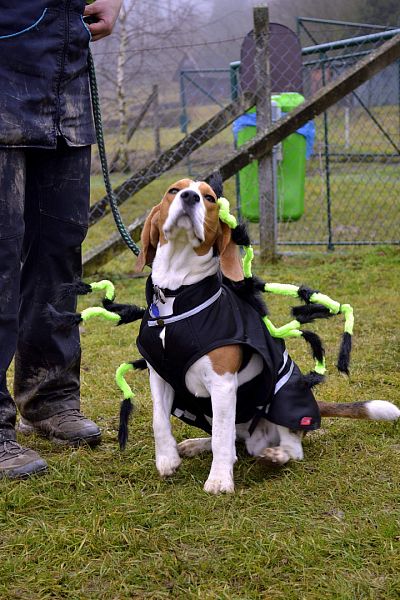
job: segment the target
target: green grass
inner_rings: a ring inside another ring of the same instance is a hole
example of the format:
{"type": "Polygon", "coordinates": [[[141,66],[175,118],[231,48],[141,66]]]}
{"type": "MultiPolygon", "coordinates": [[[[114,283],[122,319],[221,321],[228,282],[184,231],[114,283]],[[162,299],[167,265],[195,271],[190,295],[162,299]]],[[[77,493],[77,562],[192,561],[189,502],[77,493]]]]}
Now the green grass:
{"type": "MultiPolygon", "coordinates": [[[[398,424],[324,420],[322,429],[305,438],[305,460],[282,469],[267,469],[245,455],[241,447],[235,471],[236,495],[211,497],[201,491],[210,467],[210,455],[185,460],[175,477],[161,482],[155,470],[151,417],[151,403],[146,373],[137,373],[129,378],[136,394],[136,411],[131,422],[129,443],[124,455],[117,450],[116,435],[120,397],[113,381],[115,366],[138,355],[134,342],[138,325],[113,328],[104,322],[90,321],[83,332],[82,401],[84,412],[102,425],[104,441],[98,449],[61,449],[33,436],[28,443],[47,459],[50,469],[48,475],[22,482],[0,481],[0,598],[6,600],[88,599],[105,600],[152,599],[301,600],[392,600],[400,596],[400,521],[399,517],[400,449],[398,424]]],[[[327,401],[387,399],[398,403],[399,376],[398,283],[400,272],[400,252],[390,247],[354,252],[283,258],[277,265],[255,265],[255,272],[270,281],[307,283],[339,300],[354,304],[356,321],[351,379],[345,379],[335,372],[334,363],[343,323],[339,319],[320,323],[317,328],[326,344],[329,378],[316,394],[327,401]]],[[[130,279],[133,263],[127,252],[98,276],[115,279],[118,301],[144,302],[144,279],[130,279]]],[[[273,321],[281,324],[288,319],[289,300],[267,297],[273,321]]],[[[313,363],[302,341],[290,341],[289,350],[304,371],[313,363]]],[[[174,430],[178,440],[197,435],[197,431],[174,420],[174,430]]]]}
{"type": "MultiPolygon", "coordinates": [[[[397,175],[399,165],[379,165],[363,164],[353,165],[337,164],[332,167],[330,181],[332,234],[334,242],[352,242],[363,241],[378,242],[399,240],[400,222],[400,212],[398,202],[400,195],[400,181],[397,175]]],[[[324,179],[324,170],[316,170],[306,174],[305,187],[304,214],[299,221],[279,224],[279,241],[328,241],[326,186],[324,179]]],[[[310,166],[315,166],[316,158],[310,166]]]]}

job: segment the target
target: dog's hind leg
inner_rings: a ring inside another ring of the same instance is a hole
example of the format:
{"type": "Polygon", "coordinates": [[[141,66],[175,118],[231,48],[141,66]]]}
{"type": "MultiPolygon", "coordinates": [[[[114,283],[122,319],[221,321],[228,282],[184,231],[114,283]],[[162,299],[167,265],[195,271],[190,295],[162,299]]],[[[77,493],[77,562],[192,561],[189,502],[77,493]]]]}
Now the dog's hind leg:
{"type": "Polygon", "coordinates": [[[161,477],[167,477],[173,474],[177,470],[181,463],[181,459],[178,453],[177,444],[171,429],[170,417],[174,394],[172,387],[163,379],[149,365],[150,382],[153,404],[153,427],[155,442],[156,466],[161,477]]]}
{"type": "Polygon", "coordinates": [[[258,457],[264,461],[278,465],[286,464],[290,459],[299,460],[303,460],[303,455],[302,440],[303,434],[302,432],[292,431],[285,427],[277,425],[276,426],[280,439],[279,446],[270,447],[266,448],[259,453],[258,457]]]}
{"type": "Polygon", "coordinates": [[[279,432],[276,425],[263,418],[260,419],[250,437],[248,430],[251,425],[252,420],[242,426],[236,425],[237,439],[244,439],[247,451],[252,456],[259,456],[260,454],[265,448],[278,445],[280,440],[279,432]],[[242,435],[247,432],[247,435],[242,435]]]}
{"type": "Polygon", "coordinates": [[[181,457],[193,457],[197,455],[202,453],[211,451],[211,437],[206,438],[198,438],[188,439],[183,441],[178,444],[178,452],[181,457]]]}

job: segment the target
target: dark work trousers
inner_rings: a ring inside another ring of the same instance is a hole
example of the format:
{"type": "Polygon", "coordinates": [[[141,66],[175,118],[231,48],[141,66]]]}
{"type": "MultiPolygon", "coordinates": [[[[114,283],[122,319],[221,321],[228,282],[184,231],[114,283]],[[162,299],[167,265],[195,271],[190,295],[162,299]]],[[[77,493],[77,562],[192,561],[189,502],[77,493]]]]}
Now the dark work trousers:
{"type": "MultiPolygon", "coordinates": [[[[63,139],[59,137],[56,149],[20,148],[0,148],[0,441],[15,439],[16,404],[21,414],[29,420],[38,421],[67,409],[80,407],[80,344],[78,327],[69,333],[55,331],[47,322],[44,311],[46,303],[54,301],[60,283],[69,282],[81,275],[81,245],[87,232],[88,220],[90,176],[90,146],[68,147],[63,139]],[[14,403],[7,389],[6,372],[15,353],[14,403]]],[[[56,305],[59,310],[75,311],[76,299],[70,298],[56,305]]]]}

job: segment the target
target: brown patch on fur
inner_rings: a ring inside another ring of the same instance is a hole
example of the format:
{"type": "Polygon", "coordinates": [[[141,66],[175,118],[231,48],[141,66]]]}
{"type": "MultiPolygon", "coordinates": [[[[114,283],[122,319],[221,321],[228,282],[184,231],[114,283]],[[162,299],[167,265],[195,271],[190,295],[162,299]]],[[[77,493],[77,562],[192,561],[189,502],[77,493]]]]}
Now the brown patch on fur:
{"type": "Polygon", "coordinates": [[[240,345],[228,345],[230,346],[225,346],[215,349],[208,353],[210,359],[214,370],[218,375],[222,375],[228,372],[233,373],[238,372],[242,363],[243,354],[240,345]]]}
{"type": "Polygon", "coordinates": [[[369,417],[365,406],[367,402],[341,403],[329,403],[318,401],[317,403],[322,417],[338,417],[342,418],[365,419],[369,419],[369,417]]]}
{"type": "Polygon", "coordinates": [[[232,241],[230,228],[226,223],[221,223],[222,235],[217,240],[217,246],[220,256],[221,269],[224,275],[233,281],[241,281],[244,277],[242,263],[237,245],[232,241]]]}
{"type": "Polygon", "coordinates": [[[141,249],[136,262],[135,271],[137,272],[142,271],[145,265],[151,265],[155,256],[160,234],[159,223],[159,214],[161,206],[161,202],[153,208],[145,221],[141,236],[141,249]]]}
{"type": "MultiPolygon", "coordinates": [[[[237,245],[232,240],[230,227],[219,220],[219,208],[217,204],[205,201],[206,211],[204,227],[205,237],[204,242],[194,251],[200,256],[204,255],[213,247],[215,247],[220,257],[221,270],[225,276],[234,281],[241,281],[244,277],[243,272],[242,263],[237,245]]],[[[215,197],[215,195],[206,183],[201,185],[200,188],[202,195],[210,193],[215,197]],[[203,188],[206,185],[209,190],[203,188]]]]}

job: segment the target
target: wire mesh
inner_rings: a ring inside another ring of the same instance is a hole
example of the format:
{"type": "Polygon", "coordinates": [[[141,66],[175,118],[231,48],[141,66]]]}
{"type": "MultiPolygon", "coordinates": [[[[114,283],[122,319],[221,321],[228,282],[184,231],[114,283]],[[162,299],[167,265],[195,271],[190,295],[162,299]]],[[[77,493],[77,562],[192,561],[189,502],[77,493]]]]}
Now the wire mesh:
{"type": "MultiPolygon", "coordinates": [[[[308,162],[305,186],[305,213],[301,223],[281,223],[279,235],[282,243],[295,243],[322,244],[331,248],[335,245],[362,244],[399,243],[400,212],[399,208],[400,184],[397,174],[400,158],[400,63],[396,61],[315,119],[316,137],[313,155],[308,162]]],[[[388,32],[376,32],[380,27],[335,23],[331,26],[334,32],[339,27],[345,40],[324,48],[319,45],[318,30],[322,23],[307,22],[303,28],[303,37],[307,36],[313,47],[303,50],[303,76],[305,95],[309,97],[316,93],[324,84],[336,79],[352,66],[382,44],[388,32]]],[[[329,23],[324,23],[324,36],[329,23]]]]}
{"type": "MultiPolygon", "coordinates": [[[[109,51],[106,66],[101,53],[95,55],[102,99],[102,107],[109,161],[119,201],[129,199],[122,211],[125,219],[131,220],[159,201],[165,188],[173,181],[182,177],[202,177],[214,170],[238,144],[238,134],[234,135],[232,124],[239,115],[230,111],[207,128],[201,128],[202,123],[216,116],[244,91],[256,91],[257,83],[254,69],[242,67],[253,63],[255,50],[240,37],[226,37],[211,43],[199,36],[189,37],[174,45],[169,39],[156,43],[129,37],[125,47],[115,46],[109,51]]],[[[277,149],[278,243],[284,247],[321,245],[333,249],[336,245],[359,244],[399,243],[400,219],[400,180],[397,174],[400,160],[400,66],[398,62],[391,65],[315,119],[315,138],[312,154],[305,160],[306,144],[301,133],[292,134],[302,141],[295,149],[289,165],[285,164],[286,143],[277,149]],[[283,205],[294,194],[300,197],[300,215],[286,209],[283,205]],[[306,173],[293,176],[293,169],[298,168],[306,173]],[[303,153],[299,164],[295,161],[303,153]]],[[[323,39],[338,40],[339,33],[347,42],[323,49],[310,47],[320,45],[318,35],[322,24],[300,24],[300,38],[307,51],[301,51],[299,37],[289,43],[289,31],[281,25],[270,37],[272,94],[301,93],[307,99],[383,43],[386,32],[377,27],[370,30],[353,24],[335,25],[323,39]]],[[[243,172],[227,183],[227,193],[240,212],[247,197],[257,192],[257,164],[253,163],[253,174],[243,178],[243,172]],[[250,181],[251,190],[245,187],[245,180],[250,181]]],[[[102,197],[98,160],[93,161],[94,203],[102,197]]],[[[255,124],[249,122],[242,127],[242,137],[255,135],[255,124]]],[[[104,207],[92,221],[96,221],[105,213],[104,207]]]]}

